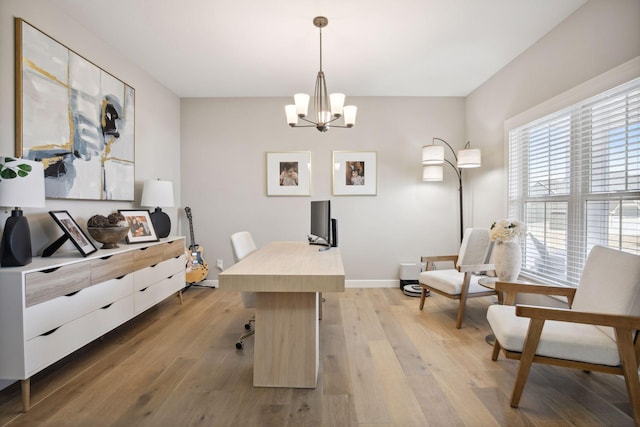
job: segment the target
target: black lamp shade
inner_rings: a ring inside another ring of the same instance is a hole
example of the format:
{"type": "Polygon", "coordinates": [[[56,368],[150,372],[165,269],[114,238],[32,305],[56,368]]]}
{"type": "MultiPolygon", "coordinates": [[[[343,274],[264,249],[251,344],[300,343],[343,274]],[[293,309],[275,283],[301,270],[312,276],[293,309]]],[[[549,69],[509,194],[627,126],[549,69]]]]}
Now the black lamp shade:
{"type": "Polygon", "coordinates": [[[157,235],[160,238],[164,238],[168,236],[170,232],[171,228],[171,222],[169,217],[166,213],[162,211],[160,207],[156,207],[154,211],[150,214],[150,218],[157,235]]]}
{"type": "Polygon", "coordinates": [[[15,209],[7,219],[0,244],[0,265],[3,267],[24,266],[32,262],[32,252],[30,231],[27,219],[22,214],[22,210],[15,209]]]}

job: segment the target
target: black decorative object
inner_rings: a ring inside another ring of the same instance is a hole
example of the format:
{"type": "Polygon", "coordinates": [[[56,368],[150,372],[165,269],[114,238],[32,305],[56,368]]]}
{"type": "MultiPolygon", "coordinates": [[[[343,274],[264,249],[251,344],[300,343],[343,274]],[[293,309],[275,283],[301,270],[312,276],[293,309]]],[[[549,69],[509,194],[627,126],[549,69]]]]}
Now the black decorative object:
{"type": "Polygon", "coordinates": [[[171,222],[169,217],[166,213],[162,211],[160,207],[156,207],[154,211],[150,215],[151,221],[153,226],[156,231],[158,238],[164,238],[168,236],[170,232],[171,228],[171,222]]]}
{"type": "Polygon", "coordinates": [[[24,266],[32,262],[32,253],[30,229],[26,218],[21,209],[13,209],[10,216],[6,221],[0,245],[0,250],[1,256],[0,265],[3,267],[24,266]]]}

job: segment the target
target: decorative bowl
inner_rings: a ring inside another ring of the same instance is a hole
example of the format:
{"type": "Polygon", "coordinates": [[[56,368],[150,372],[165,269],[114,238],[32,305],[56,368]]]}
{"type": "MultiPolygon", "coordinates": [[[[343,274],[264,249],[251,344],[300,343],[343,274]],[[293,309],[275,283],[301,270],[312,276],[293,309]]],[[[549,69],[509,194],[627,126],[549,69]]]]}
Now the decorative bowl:
{"type": "Polygon", "coordinates": [[[87,229],[92,238],[103,244],[101,249],[113,249],[119,247],[117,243],[123,240],[126,236],[130,228],[126,226],[114,226],[112,227],[87,227],[87,229]]]}

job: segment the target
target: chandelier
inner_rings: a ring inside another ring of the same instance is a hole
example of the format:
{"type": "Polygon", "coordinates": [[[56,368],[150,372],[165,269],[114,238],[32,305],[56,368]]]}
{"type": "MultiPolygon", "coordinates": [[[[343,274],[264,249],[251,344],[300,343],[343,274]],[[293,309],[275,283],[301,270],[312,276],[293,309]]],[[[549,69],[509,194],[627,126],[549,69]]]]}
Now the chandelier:
{"type": "Polygon", "coordinates": [[[329,96],[327,94],[327,88],[324,73],[322,70],[322,28],[328,25],[328,18],[320,16],[314,18],[313,25],[319,28],[320,38],[320,68],[316,80],[314,95],[315,120],[307,118],[310,96],[303,93],[298,93],[294,95],[294,100],[295,104],[285,106],[285,110],[288,124],[292,127],[314,127],[321,132],[326,132],[331,127],[350,128],[355,125],[357,107],[352,105],[344,106],[345,94],[339,93],[334,93],[329,96]],[[331,124],[343,116],[344,125],[331,124]],[[307,125],[298,125],[298,118],[310,124],[307,125]]]}

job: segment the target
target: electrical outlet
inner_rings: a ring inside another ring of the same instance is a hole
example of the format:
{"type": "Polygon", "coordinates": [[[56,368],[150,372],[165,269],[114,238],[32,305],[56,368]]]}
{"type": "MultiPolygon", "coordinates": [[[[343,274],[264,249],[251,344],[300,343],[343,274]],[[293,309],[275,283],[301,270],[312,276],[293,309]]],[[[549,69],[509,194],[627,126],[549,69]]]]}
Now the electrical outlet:
{"type": "Polygon", "coordinates": [[[223,260],[221,259],[217,259],[217,265],[216,263],[217,268],[221,271],[223,270],[223,260]]]}

